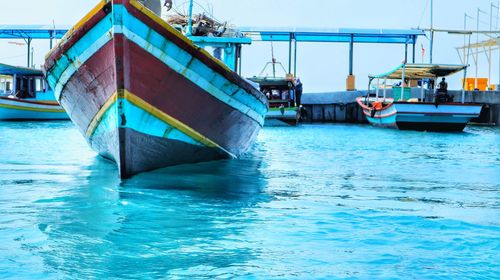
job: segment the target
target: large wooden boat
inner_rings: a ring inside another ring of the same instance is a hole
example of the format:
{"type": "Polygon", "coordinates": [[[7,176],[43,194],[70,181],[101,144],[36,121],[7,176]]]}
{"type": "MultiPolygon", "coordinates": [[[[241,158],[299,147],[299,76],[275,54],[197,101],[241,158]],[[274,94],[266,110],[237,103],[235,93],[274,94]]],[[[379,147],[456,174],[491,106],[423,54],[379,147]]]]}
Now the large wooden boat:
{"type": "Polygon", "coordinates": [[[69,118],[62,107],[58,103],[55,99],[53,91],[48,87],[44,77],[43,71],[29,68],[19,67],[4,64],[0,64],[0,120],[7,120],[11,121],[24,120],[64,120],[69,118]]]}
{"type": "Polygon", "coordinates": [[[172,165],[239,157],[249,149],[263,125],[268,106],[264,95],[234,71],[237,52],[241,38],[205,38],[187,37],[167,23],[137,0],[106,0],[99,3],[89,14],[73,27],[61,42],[47,57],[45,66],[49,83],[55,90],[56,97],[88,141],[91,147],[101,155],[116,162],[122,179],[138,173],[172,165]],[[211,43],[225,45],[225,60],[232,59],[231,68],[199,46],[211,43]]]}
{"type": "Polygon", "coordinates": [[[397,128],[401,130],[433,131],[442,132],[456,132],[462,131],[472,118],[476,118],[481,114],[482,104],[470,104],[463,102],[465,94],[462,90],[462,102],[453,102],[459,97],[451,97],[447,95],[447,91],[433,90],[432,97],[426,97],[424,86],[426,80],[435,80],[439,77],[444,77],[466,69],[467,66],[455,65],[402,64],[394,70],[384,74],[370,77],[370,85],[374,79],[384,79],[383,96],[379,95],[380,91],[378,85],[374,96],[369,89],[367,97],[357,97],[357,101],[369,123],[378,126],[397,128]],[[394,98],[386,98],[386,80],[400,80],[402,87],[393,88],[394,98]],[[420,80],[420,98],[411,98],[411,88],[403,85],[411,85],[414,80],[420,80]]]}

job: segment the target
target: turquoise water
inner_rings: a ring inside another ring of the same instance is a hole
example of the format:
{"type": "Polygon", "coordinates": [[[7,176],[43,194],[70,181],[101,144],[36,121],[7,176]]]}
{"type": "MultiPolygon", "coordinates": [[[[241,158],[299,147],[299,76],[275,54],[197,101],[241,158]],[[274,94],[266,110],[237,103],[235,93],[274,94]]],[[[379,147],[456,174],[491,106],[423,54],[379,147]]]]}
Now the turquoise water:
{"type": "Polygon", "coordinates": [[[491,128],[467,128],[464,134],[447,134],[408,132],[351,125],[306,125],[296,128],[264,128],[253,150],[243,159],[177,167],[140,175],[123,182],[119,181],[113,164],[99,158],[88,147],[71,122],[49,123],[0,123],[0,278],[31,279],[177,278],[306,279],[499,279],[500,272],[500,130],[491,128]]]}

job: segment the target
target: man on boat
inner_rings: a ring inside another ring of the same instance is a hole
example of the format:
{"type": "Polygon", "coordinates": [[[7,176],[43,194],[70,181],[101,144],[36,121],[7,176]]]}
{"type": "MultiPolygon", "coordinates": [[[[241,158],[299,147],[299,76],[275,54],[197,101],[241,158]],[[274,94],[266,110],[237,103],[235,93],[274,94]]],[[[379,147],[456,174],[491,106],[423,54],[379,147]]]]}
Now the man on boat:
{"type": "Polygon", "coordinates": [[[295,94],[294,92],[295,98],[295,102],[297,107],[300,107],[301,105],[301,100],[303,89],[303,85],[301,82],[300,78],[297,78],[295,82],[295,94]]]}
{"type": "Polygon", "coordinates": [[[450,102],[452,98],[448,95],[448,85],[445,78],[443,77],[441,82],[439,83],[439,87],[437,91],[436,101],[439,102],[450,102]]]}

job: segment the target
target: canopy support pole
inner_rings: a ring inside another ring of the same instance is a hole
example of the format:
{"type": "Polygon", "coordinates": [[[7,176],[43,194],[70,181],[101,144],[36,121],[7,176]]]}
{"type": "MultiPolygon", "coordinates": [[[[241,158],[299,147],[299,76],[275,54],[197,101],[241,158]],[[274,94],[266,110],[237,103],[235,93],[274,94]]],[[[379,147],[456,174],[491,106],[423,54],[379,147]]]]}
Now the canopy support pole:
{"type": "Polygon", "coordinates": [[[464,104],[465,102],[465,88],[467,76],[467,66],[464,70],[464,75],[462,89],[461,103],[464,104]]]}
{"type": "Polygon", "coordinates": [[[13,76],[12,91],[12,95],[14,95],[15,96],[17,92],[17,74],[14,74],[13,76]]]}
{"type": "Polygon", "coordinates": [[[291,74],[292,64],[292,39],[293,37],[291,32],[289,35],[289,53],[288,70],[288,74],[291,74]]]}
{"type": "Polygon", "coordinates": [[[424,79],[421,79],[421,95],[420,102],[423,102],[425,97],[424,90],[424,79]]]}
{"type": "Polygon", "coordinates": [[[387,76],[384,80],[384,84],[383,87],[384,85],[383,92],[383,102],[386,102],[386,91],[387,85],[386,87],[387,80],[387,76]]]}
{"type": "Polygon", "coordinates": [[[192,34],[193,28],[192,24],[193,6],[193,0],[190,0],[189,5],[189,11],[188,26],[186,34],[187,37],[194,35],[192,34]]]}
{"type": "Polygon", "coordinates": [[[54,31],[50,31],[50,44],[49,42],[50,51],[53,47],[53,41],[54,35],[54,31]]]}
{"type": "Polygon", "coordinates": [[[29,69],[31,65],[30,64],[31,58],[30,60],[31,56],[31,44],[32,38],[27,38],[26,43],[27,41],[27,66],[29,69]]]}
{"type": "Polygon", "coordinates": [[[353,61],[354,49],[353,51],[354,43],[354,34],[351,34],[350,39],[350,45],[349,62],[349,75],[353,75],[353,61]]]}
{"type": "Polygon", "coordinates": [[[376,100],[378,103],[379,99],[379,90],[380,80],[381,79],[377,78],[377,82],[376,95],[376,100]]]}
{"type": "Polygon", "coordinates": [[[412,52],[412,63],[415,63],[416,57],[416,36],[413,36],[412,52]]]}
{"type": "Polygon", "coordinates": [[[404,101],[404,96],[405,84],[404,86],[405,82],[405,68],[406,64],[403,64],[402,72],[401,83],[401,101],[404,101]]]}
{"type": "Polygon", "coordinates": [[[297,69],[297,40],[294,35],[294,77],[296,77],[297,69]]]}
{"type": "Polygon", "coordinates": [[[405,43],[405,62],[408,61],[408,45],[409,44],[405,43]]]}

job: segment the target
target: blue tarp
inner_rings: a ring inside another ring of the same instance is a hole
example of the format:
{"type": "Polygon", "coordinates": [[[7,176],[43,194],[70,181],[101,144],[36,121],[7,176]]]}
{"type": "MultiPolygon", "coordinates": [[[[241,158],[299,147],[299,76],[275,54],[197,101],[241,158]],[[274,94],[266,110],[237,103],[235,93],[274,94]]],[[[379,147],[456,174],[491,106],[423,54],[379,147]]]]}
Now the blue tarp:
{"type": "Polygon", "coordinates": [[[43,25],[0,25],[0,39],[61,39],[66,33],[70,27],[68,26],[57,26],[43,25]]]}
{"type": "Polygon", "coordinates": [[[425,36],[425,31],[417,29],[364,29],[342,28],[331,29],[325,28],[321,29],[315,28],[284,28],[262,27],[241,27],[239,30],[256,41],[288,41],[292,38],[299,42],[343,42],[348,43],[352,39],[354,43],[375,43],[398,44],[414,44],[419,36],[425,36]]]}

